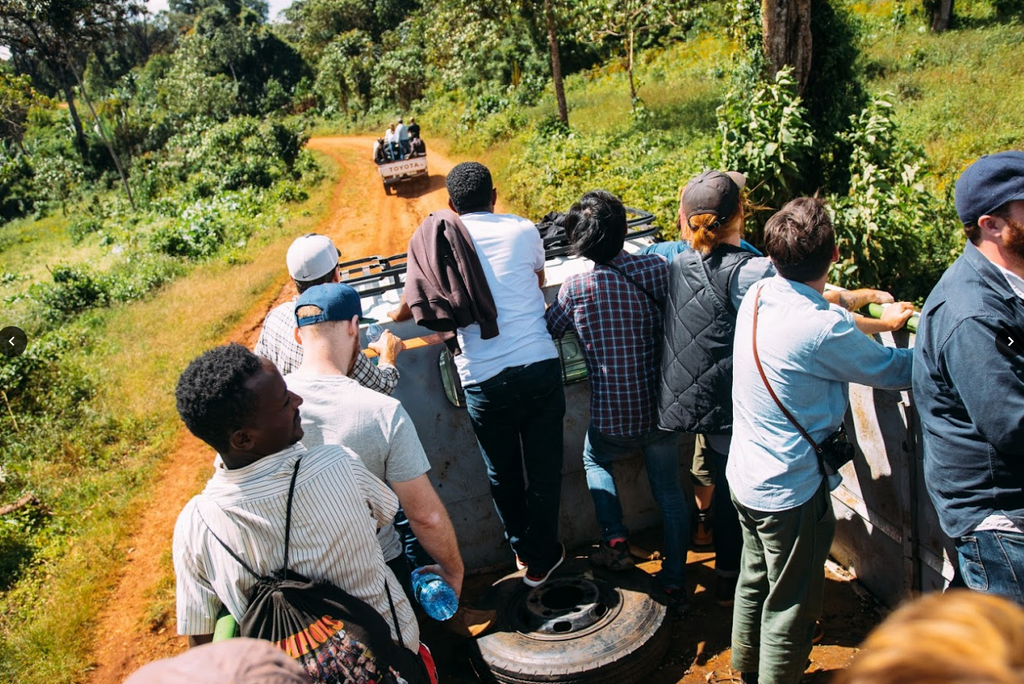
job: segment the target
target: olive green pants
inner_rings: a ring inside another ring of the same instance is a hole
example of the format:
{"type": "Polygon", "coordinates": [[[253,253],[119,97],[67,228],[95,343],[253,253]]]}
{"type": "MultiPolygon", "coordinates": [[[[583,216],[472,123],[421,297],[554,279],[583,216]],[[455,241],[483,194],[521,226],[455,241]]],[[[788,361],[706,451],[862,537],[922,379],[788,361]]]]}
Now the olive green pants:
{"type": "Polygon", "coordinates": [[[835,531],[836,523],[827,487],[824,481],[812,498],[797,508],[771,513],[748,509],[733,498],[739,514],[743,537],[743,548],[733,614],[731,662],[733,669],[745,673],[758,673],[758,684],[795,684],[800,681],[810,654],[815,623],[821,614],[824,579],[824,564],[828,557],[835,531]]]}

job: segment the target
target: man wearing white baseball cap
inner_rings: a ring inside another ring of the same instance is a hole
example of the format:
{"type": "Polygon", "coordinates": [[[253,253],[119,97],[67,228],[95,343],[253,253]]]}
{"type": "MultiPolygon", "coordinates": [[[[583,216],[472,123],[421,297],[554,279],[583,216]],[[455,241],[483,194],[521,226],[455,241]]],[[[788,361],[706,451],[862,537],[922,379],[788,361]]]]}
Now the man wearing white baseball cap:
{"type": "MultiPolygon", "coordinates": [[[[328,237],[314,233],[308,233],[296,239],[287,252],[286,263],[299,295],[315,285],[340,282],[338,270],[339,251],[328,237]]],[[[283,376],[292,372],[302,363],[303,349],[295,340],[295,303],[294,299],[273,308],[265,320],[253,353],[273,361],[283,376]]],[[[368,345],[379,354],[378,364],[374,365],[363,353],[356,354],[349,376],[363,386],[388,395],[392,393],[399,379],[399,373],[394,364],[398,355],[404,348],[403,341],[386,330],[378,340],[368,345]]]]}

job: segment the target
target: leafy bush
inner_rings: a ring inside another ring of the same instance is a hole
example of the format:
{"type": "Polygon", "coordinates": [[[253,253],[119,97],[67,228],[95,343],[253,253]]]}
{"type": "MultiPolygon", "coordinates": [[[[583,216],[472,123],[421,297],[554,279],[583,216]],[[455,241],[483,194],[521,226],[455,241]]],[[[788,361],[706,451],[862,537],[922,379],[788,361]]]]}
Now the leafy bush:
{"type": "Polygon", "coordinates": [[[0,222],[24,215],[30,212],[34,206],[35,196],[33,185],[33,171],[26,156],[0,140],[0,222]]]}
{"type": "Polygon", "coordinates": [[[185,209],[176,221],[155,231],[152,238],[153,248],[167,255],[197,259],[213,256],[220,248],[224,241],[226,227],[220,212],[215,209],[210,210],[200,202],[185,209]]]}
{"type": "Polygon", "coordinates": [[[103,280],[93,275],[87,267],[79,265],[59,265],[51,269],[53,284],[35,284],[30,289],[30,294],[41,306],[44,319],[55,322],[60,322],[91,308],[104,305],[108,302],[108,294],[103,280]]]}
{"type": "Polygon", "coordinates": [[[184,273],[186,269],[179,261],[162,255],[142,254],[113,268],[104,278],[109,300],[113,302],[123,302],[141,299],[154,290],[184,273]]]}
{"type": "Polygon", "coordinates": [[[892,104],[883,97],[874,100],[862,113],[852,118],[850,131],[842,136],[852,150],[849,169],[850,189],[847,195],[832,198],[841,261],[832,271],[833,282],[848,287],[862,286],[885,289],[904,299],[921,302],[964,244],[956,223],[949,215],[948,203],[939,200],[925,189],[923,181],[926,174],[923,151],[905,142],[892,119],[892,104]]]}
{"type": "MultiPolygon", "coordinates": [[[[720,160],[722,168],[738,170],[747,176],[749,197],[755,205],[778,208],[791,199],[807,191],[804,169],[816,151],[814,134],[811,130],[790,69],[780,70],[773,82],[763,83],[752,90],[742,90],[734,86],[718,110],[718,129],[721,136],[720,160]]],[[[760,244],[760,231],[756,229],[749,239],[756,244],[760,244]]]]}
{"type": "Polygon", "coordinates": [[[198,134],[190,131],[170,143],[184,149],[185,171],[199,191],[198,196],[208,195],[217,190],[235,190],[246,187],[266,188],[279,179],[292,176],[294,164],[307,138],[295,125],[288,125],[274,121],[262,121],[249,117],[240,117],[213,126],[198,134]]]}
{"type": "Polygon", "coordinates": [[[71,237],[74,244],[79,244],[87,235],[99,232],[103,230],[104,224],[101,218],[94,216],[89,216],[77,219],[68,224],[68,232],[71,237]]]}

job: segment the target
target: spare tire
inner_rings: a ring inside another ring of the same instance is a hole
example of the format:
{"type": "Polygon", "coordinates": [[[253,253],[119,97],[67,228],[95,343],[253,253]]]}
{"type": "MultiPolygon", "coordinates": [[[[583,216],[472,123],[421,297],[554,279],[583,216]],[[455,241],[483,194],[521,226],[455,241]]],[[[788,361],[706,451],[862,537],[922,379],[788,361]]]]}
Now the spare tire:
{"type": "Polygon", "coordinates": [[[622,573],[593,570],[579,562],[557,574],[541,587],[531,589],[523,584],[520,572],[495,583],[497,619],[496,630],[474,642],[478,650],[475,666],[482,679],[513,684],[548,682],[600,684],[632,684],[657,667],[667,650],[671,638],[667,607],[656,596],[649,576],[638,570],[622,573]]]}

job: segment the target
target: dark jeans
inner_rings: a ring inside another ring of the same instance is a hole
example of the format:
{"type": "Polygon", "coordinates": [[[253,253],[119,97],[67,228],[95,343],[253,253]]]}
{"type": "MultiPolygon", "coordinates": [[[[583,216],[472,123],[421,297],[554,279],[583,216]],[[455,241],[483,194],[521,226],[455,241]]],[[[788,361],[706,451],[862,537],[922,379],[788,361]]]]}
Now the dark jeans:
{"type": "Polygon", "coordinates": [[[608,436],[601,433],[591,424],[585,440],[583,459],[589,491],[593,500],[597,522],[601,528],[603,541],[627,536],[628,532],[622,521],[623,513],[612,470],[615,461],[639,451],[643,454],[652,493],[663,517],[663,564],[657,579],[666,587],[676,588],[685,586],[685,567],[687,554],[689,527],[689,506],[684,498],[679,477],[679,438],[677,433],[653,429],[642,435],[631,437],[608,436]]]}
{"type": "Polygon", "coordinates": [[[960,568],[964,581],[968,588],[981,592],[999,595],[1024,605],[1024,534],[995,530],[982,530],[960,538],[956,543],[960,568]]]}
{"type": "Polygon", "coordinates": [[[743,542],[741,527],[737,510],[732,500],[731,493],[726,477],[727,455],[709,448],[707,453],[713,457],[715,470],[715,490],[713,496],[715,515],[713,544],[715,552],[715,560],[716,574],[727,577],[736,577],[739,573],[743,542]]]}
{"type": "Polygon", "coordinates": [[[510,367],[482,383],[465,388],[466,405],[487,470],[493,501],[511,547],[523,562],[545,569],[559,557],[558,531],[563,453],[563,425],[565,402],[559,359],[552,359],[521,366],[510,367]],[[523,478],[524,466],[527,480],[523,478]]]}

